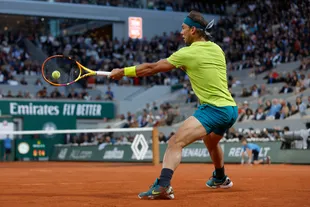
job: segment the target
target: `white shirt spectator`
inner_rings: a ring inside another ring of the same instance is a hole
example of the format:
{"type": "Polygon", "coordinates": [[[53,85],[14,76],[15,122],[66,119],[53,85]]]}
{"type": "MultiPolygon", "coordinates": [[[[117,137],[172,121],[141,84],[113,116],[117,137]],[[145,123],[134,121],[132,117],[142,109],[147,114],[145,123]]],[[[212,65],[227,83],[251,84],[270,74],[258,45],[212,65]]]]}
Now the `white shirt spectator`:
{"type": "Polygon", "coordinates": [[[0,70],[0,83],[3,83],[4,81],[4,76],[0,70]]]}

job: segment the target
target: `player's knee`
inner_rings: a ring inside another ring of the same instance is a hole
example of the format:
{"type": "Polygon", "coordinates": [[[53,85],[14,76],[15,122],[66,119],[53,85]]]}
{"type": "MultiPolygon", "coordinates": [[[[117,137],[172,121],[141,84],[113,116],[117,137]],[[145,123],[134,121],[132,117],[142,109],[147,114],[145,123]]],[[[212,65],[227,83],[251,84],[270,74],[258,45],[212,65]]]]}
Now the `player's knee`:
{"type": "Polygon", "coordinates": [[[168,147],[184,148],[186,145],[184,141],[181,141],[183,140],[175,135],[174,135],[169,139],[168,143],[168,147]]]}

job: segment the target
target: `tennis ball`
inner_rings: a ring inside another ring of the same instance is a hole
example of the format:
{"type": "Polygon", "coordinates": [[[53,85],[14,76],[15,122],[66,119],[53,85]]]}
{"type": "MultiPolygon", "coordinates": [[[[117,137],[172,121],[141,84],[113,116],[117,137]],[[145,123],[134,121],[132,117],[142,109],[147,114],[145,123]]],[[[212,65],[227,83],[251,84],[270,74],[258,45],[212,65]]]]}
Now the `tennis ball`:
{"type": "Polygon", "coordinates": [[[56,70],[57,71],[53,71],[52,76],[54,79],[58,79],[60,76],[60,72],[56,70]]]}

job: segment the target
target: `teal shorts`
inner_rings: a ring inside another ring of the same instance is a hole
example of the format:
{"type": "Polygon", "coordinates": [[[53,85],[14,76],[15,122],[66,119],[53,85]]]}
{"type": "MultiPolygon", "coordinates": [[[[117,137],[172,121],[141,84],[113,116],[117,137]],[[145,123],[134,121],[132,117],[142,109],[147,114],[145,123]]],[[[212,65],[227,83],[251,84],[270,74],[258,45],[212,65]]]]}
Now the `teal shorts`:
{"type": "Polygon", "coordinates": [[[199,120],[202,125],[203,125],[209,135],[212,132],[218,135],[224,135],[227,131],[227,130],[233,126],[236,121],[238,117],[238,107],[236,106],[232,106],[218,107],[207,104],[202,104],[198,108],[193,115],[195,118],[199,120]]]}

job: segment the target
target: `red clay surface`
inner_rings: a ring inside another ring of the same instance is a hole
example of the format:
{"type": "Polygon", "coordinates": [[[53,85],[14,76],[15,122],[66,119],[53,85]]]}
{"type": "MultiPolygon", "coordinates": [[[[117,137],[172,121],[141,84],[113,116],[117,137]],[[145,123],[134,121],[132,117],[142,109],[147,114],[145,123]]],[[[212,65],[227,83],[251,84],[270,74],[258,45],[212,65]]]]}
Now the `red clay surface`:
{"type": "Polygon", "coordinates": [[[91,163],[37,162],[0,163],[0,207],[11,207],[38,206],[42,207],[53,206],[75,207],[82,206],[107,207],[129,206],[138,207],[156,206],[161,207],[167,206],[172,207],[203,207],[207,206],[214,207],[292,207],[310,207],[310,166],[274,165],[254,166],[226,165],[226,171],[234,183],[233,188],[227,190],[209,189],[205,186],[205,182],[211,174],[213,167],[209,164],[183,164],[179,166],[172,181],[175,193],[175,200],[159,201],[139,200],[137,194],[142,191],[147,190],[149,186],[159,174],[161,166],[125,164],[91,163]]]}

